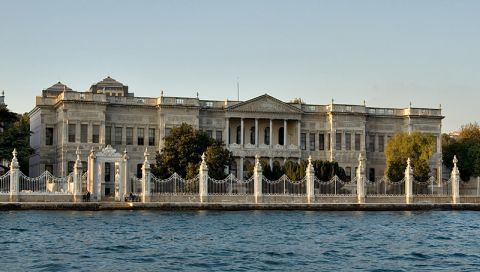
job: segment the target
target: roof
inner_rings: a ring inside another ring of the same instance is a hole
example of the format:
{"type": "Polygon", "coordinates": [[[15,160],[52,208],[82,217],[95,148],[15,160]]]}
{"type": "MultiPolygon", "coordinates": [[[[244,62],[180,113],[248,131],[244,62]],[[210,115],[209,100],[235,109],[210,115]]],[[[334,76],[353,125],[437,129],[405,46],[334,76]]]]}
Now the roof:
{"type": "Polygon", "coordinates": [[[50,87],[44,90],[45,91],[61,92],[66,91],[72,91],[72,89],[66,85],[62,83],[60,81],[50,87]]]}

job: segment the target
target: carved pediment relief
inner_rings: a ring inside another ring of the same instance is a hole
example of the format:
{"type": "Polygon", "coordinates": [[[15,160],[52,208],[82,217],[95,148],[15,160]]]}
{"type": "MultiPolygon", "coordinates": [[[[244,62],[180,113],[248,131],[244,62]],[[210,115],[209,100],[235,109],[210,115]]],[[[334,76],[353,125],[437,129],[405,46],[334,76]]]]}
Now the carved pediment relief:
{"type": "Polygon", "coordinates": [[[302,113],[302,110],[297,108],[294,106],[283,102],[275,98],[268,95],[263,95],[258,97],[232,106],[228,108],[228,111],[239,112],[258,112],[277,113],[298,114],[302,113]]]}

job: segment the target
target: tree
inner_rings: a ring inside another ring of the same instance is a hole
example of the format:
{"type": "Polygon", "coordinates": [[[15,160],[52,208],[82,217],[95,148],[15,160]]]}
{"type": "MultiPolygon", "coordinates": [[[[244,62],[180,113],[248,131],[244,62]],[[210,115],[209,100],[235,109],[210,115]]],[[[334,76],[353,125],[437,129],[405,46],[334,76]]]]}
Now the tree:
{"type": "Polygon", "coordinates": [[[471,176],[480,176],[480,126],[476,122],[462,126],[458,138],[451,137],[446,134],[442,135],[443,163],[452,170],[453,164],[453,157],[456,155],[459,161],[458,166],[460,173],[461,179],[466,181],[470,179],[471,176]]]}
{"type": "Polygon", "coordinates": [[[214,178],[220,179],[225,177],[224,170],[226,166],[230,166],[233,160],[231,152],[224,148],[223,142],[210,138],[208,135],[197,130],[190,125],[184,123],[172,129],[170,134],[164,138],[164,146],[161,151],[156,156],[156,164],[152,167],[152,171],[157,177],[164,178],[168,177],[174,173],[176,173],[183,177],[192,178],[196,176],[201,162],[201,155],[205,152],[207,165],[209,168],[209,175],[214,178]]]}
{"type": "Polygon", "coordinates": [[[28,114],[19,115],[11,112],[4,106],[0,106],[0,125],[3,132],[0,132],[0,160],[4,159],[10,161],[12,157],[12,153],[13,149],[17,149],[20,169],[23,173],[28,174],[29,168],[29,158],[33,151],[29,144],[29,138],[31,134],[30,130],[28,114]]]}
{"type": "Polygon", "coordinates": [[[410,134],[406,133],[397,133],[388,143],[385,150],[386,164],[386,168],[385,173],[388,178],[394,181],[400,181],[404,176],[404,174],[407,163],[407,159],[410,158],[412,167],[414,171],[414,178],[421,181],[424,181],[428,179],[430,175],[429,160],[433,154],[435,149],[435,140],[432,135],[418,132],[415,132],[410,134]]]}

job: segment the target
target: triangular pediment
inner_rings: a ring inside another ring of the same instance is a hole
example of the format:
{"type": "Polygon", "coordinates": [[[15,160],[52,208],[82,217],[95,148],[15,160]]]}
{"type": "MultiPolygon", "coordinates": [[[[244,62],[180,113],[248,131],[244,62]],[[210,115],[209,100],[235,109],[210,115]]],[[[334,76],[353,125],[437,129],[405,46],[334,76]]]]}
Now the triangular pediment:
{"type": "Polygon", "coordinates": [[[301,114],[302,110],[292,105],[288,104],[273,97],[269,95],[265,94],[265,95],[260,96],[240,103],[229,107],[227,111],[240,112],[265,112],[270,113],[301,114]]]}

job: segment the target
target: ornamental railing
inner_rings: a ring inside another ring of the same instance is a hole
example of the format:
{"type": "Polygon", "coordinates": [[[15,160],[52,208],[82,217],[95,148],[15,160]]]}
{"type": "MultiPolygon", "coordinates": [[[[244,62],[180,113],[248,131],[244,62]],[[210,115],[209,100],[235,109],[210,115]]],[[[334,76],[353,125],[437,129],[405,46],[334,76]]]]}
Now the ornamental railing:
{"type": "Polygon", "coordinates": [[[160,179],[151,174],[151,190],[152,194],[163,195],[194,195],[199,193],[199,175],[191,179],[185,179],[176,173],[166,179],[160,179]]]}
{"type": "Polygon", "coordinates": [[[208,194],[211,195],[252,195],[254,192],[254,182],[253,176],[247,180],[243,180],[236,178],[233,174],[229,174],[228,176],[223,179],[218,180],[210,177],[208,177],[208,194]]]}
{"type": "Polygon", "coordinates": [[[290,195],[297,196],[306,194],[306,178],[297,181],[291,180],[288,176],[284,174],[279,179],[275,180],[270,180],[264,176],[262,176],[262,191],[264,195],[290,195]]]}
{"type": "Polygon", "coordinates": [[[73,182],[73,173],[71,173],[67,176],[62,178],[53,176],[50,172],[46,171],[39,176],[32,178],[27,176],[20,172],[19,179],[19,192],[26,194],[32,193],[51,194],[72,194],[73,182]],[[72,185],[69,184],[72,183],[72,185]]]}
{"type": "Polygon", "coordinates": [[[10,171],[7,172],[1,176],[0,177],[0,194],[8,194],[10,191],[10,171]]]}
{"type": "Polygon", "coordinates": [[[349,181],[344,181],[340,179],[336,174],[329,180],[321,180],[314,176],[314,192],[317,197],[322,195],[327,196],[352,196],[356,194],[356,178],[349,181]]]}
{"type": "Polygon", "coordinates": [[[386,176],[376,178],[375,181],[366,180],[365,184],[365,189],[366,195],[375,196],[405,196],[405,178],[398,181],[393,181],[386,176]]]}

